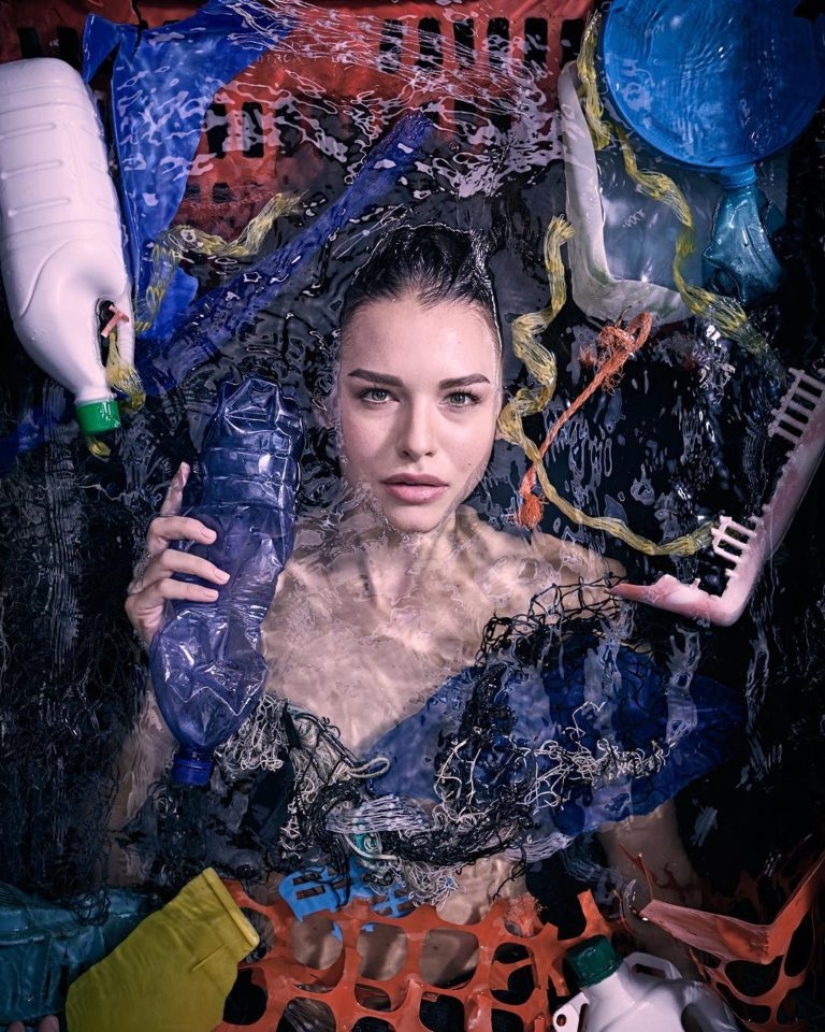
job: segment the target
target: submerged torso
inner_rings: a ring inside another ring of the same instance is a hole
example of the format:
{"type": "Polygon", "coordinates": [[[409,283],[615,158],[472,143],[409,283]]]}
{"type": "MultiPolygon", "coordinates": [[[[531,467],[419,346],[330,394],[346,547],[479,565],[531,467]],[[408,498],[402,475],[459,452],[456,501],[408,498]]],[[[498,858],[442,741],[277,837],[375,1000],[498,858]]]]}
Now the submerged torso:
{"type": "MultiPolygon", "coordinates": [[[[370,576],[370,568],[382,568],[381,540],[373,537],[365,549],[358,535],[339,535],[326,515],[298,520],[293,553],[278,582],[276,597],[262,624],[261,646],[268,668],[267,690],[289,700],[294,707],[326,719],[339,730],[342,743],[356,755],[364,755],[383,734],[418,711],[445,680],[473,664],[489,619],[525,613],[534,595],[554,586],[592,585],[581,593],[583,604],[603,600],[608,561],[579,546],[546,536],[530,540],[491,529],[469,508],[460,509],[444,547],[425,560],[413,549],[407,569],[391,591],[370,576]]],[[[152,696],[121,757],[120,788],[112,827],[121,827],[137,810],[174,750],[152,696]]],[[[512,878],[511,864],[502,858],[489,858],[463,869],[456,892],[440,910],[444,918],[459,924],[479,920],[497,895],[511,896],[525,890],[523,880],[512,878]]],[[[303,922],[305,959],[326,960],[335,943],[311,922],[303,922]]],[[[112,873],[115,881],[132,882],[138,871],[119,852],[112,873]]],[[[455,957],[442,956],[439,963],[447,973],[462,970],[469,960],[457,940],[455,957]]]]}
{"type": "MultiPolygon", "coordinates": [[[[340,733],[342,743],[357,755],[364,755],[382,735],[418,711],[446,680],[474,663],[487,624],[493,616],[508,617],[527,612],[534,595],[554,586],[593,585],[583,589],[583,601],[595,602],[603,598],[608,561],[576,545],[546,536],[532,541],[490,528],[469,508],[460,509],[446,548],[426,562],[411,552],[407,575],[396,592],[381,592],[369,578],[370,559],[381,561],[380,544],[371,543],[373,556],[365,556],[356,543],[343,547],[313,518],[297,525],[295,547],[262,627],[262,648],[268,665],[268,689],[289,700],[293,706],[329,720],[340,733]]],[[[499,856],[466,865],[457,879],[457,891],[438,909],[443,918],[460,925],[480,920],[494,898],[515,896],[525,891],[524,879],[513,877],[512,863],[499,856]]],[[[338,947],[322,922],[303,921],[295,946],[302,959],[322,967],[330,963],[338,947]]],[[[445,936],[438,958],[429,958],[445,982],[463,972],[473,959],[464,936],[445,936]]],[[[382,978],[392,961],[377,941],[362,959],[365,971],[382,978]]]]}
{"type": "Polygon", "coordinates": [[[534,595],[554,585],[597,582],[606,572],[606,562],[586,550],[546,537],[540,547],[519,537],[491,529],[471,509],[461,509],[446,548],[427,561],[411,553],[406,577],[398,591],[384,594],[369,578],[369,559],[356,547],[346,552],[331,550],[314,520],[299,525],[294,553],[278,584],[277,596],[262,626],[262,646],[269,672],[268,688],[300,708],[326,718],[339,729],[342,743],[357,754],[367,751],[382,734],[417,711],[445,680],[473,663],[486,625],[493,616],[507,617],[526,612],[534,595]]]}

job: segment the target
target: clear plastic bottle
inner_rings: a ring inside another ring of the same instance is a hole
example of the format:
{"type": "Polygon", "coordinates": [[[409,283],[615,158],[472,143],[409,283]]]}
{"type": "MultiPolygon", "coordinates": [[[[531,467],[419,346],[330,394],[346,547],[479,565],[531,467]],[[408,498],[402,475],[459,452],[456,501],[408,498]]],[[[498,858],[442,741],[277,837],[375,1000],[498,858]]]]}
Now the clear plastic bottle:
{"type": "Polygon", "coordinates": [[[778,229],[782,221],[777,209],[770,205],[765,195],[756,185],[756,172],[752,166],[722,170],[719,179],[725,190],[716,212],[713,236],[703,256],[710,269],[705,281],[714,290],[737,297],[744,305],[750,305],[775,292],[782,280],[784,272],[772,249],[769,238],[770,229],[778,229]]]}
{"type": "Polygon", "coordinates": [[[552,1014],[553,1028],[560,1032],[695,1032],[738,1032],[736,1021],[721,999],[707,985],[682,978],[674,965],[667,961],[644,953],[635,953],[623,960],[605,936],[596,936],[579,944],[568,952],[567,959],[581,992],[552,1014]]]}
{"type": "Polygon", "coordinates": [[[214,603],[175,601],[170,606],[171,617],[153,639],[149,666],[161,714],[180,744],[173,766],[173,781],[201,786],[209,781],[212,751],[242,724],[258,701],[265,681],[265,664],[258,650],[260,625],[274,595],[277,579],[292,549],[295,498],[304,436],[297,406],[275,385],[253,377],[238,386],[226,384],[220,389],[216,413],[208,426],[201,455],[202,481],[193,489],[201,494],[197,502],[183,510],[215,530],[218,538],[212,546],[186,544],[189,551],[205,556],[231,576],[214,603]]]}

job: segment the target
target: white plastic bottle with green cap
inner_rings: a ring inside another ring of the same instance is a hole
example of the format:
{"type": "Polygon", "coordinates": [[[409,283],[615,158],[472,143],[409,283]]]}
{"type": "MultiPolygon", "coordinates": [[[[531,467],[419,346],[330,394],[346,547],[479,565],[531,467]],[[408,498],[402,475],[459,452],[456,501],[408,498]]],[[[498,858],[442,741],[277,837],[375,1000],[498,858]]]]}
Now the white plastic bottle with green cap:
{"type": "Polygon", "coordinates": [[[634,953],[623,960],[605,936],[596,936],[579,944],[568,951],[566,959],[580,992],[553,1014],[553,1028],[559,1032],[737,1032],[738,1027],[734,1017],[718,995],[705,984],[684,979],[672,963],[646,953],[634,953]]]}
{"type": "Polygon", "coordinates": [[[108,157],[95,102],[80,75],[69,64],[54,58],[33,58],[0,65],[0,270],[16,333],[28,354],[47,374],[73,393],[79,425],[85,433],[98,433],[119,426],[117,403],[107,381],[99,346],[98,313],[100,303],[107,300],[130,319],[119,324],[118,347],[123,360],[132,365],[134,348],[130,282],[124,259],[118,198],[108,170],[108,157]]]}

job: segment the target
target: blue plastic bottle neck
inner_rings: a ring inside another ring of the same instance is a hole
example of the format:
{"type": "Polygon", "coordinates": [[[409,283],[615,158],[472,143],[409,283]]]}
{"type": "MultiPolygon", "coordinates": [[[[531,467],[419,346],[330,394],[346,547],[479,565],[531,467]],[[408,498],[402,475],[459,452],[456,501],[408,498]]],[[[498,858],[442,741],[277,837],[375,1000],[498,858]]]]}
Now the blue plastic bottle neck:
{"type": "Polygon", "coordinates": [[[756,181],[756,172],[753,165],[740,165],[720,170],[718,175],[719,181],[724,189],[734,189],[741,188],[753,185],[756,181]]]}
{"type": "Polygon", "coordinates": [[[181,746],[174,757],[171,775],[173,781],[182,784],[197,786],[204,786],[209,784],[213,763],[210,753],[204,752],[181,746]]]}

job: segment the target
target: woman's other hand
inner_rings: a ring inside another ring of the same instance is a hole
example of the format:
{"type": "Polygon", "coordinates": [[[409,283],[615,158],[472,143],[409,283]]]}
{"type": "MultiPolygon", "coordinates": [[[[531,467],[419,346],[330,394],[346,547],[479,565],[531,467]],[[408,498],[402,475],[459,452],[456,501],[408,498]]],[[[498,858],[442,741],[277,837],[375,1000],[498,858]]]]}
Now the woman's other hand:
{"type": "MultiPolygon", "coordinates": [[[[37,1032],[60,1032],[60,1025],[57,1017],[50,1015],[42,1019],[37,1027],[37,1032]]],[[[15,1021],[7,1026],[7,1032],[25,1032],[25,1027],[23,1022],[15,1021]]]]}
{"type": "Polygon", "coordinates": [[[174,578],[175,573],[186,574],[217,585],[224,585],[230,576],[205,558],[170,547],[176,541],[188,541],[208,545],[214,543],[217,534],[197,519],[180,515],[183,493],[190,471],[188,464],[182,464],[172,479],[158,516],[151,521],[147,534],[145,555],[135,567],[134,577],[128,587],[125,607],[128,618],[147,648],[162,625],[166,603],[170,600],[186,600],[198,602],[214,602],[218,596],[218,589],[174,578]]]}
{"type": "Polygon", "coordinates": [[[699,879],[686,852],[679,832],[674,801],[670,799],[647,815],[630,817],[621,822],[606,824],[599,829],[598,836],[618,885],[624,889],[625,919],[639,949],[674,963],[685,977],[695,979],[697,972],[688,947],[651,922],[639,917],[638,913],[650,899],[654,898],[686,907],[700,908],[702,904],[702,892],[699,879]]]}

